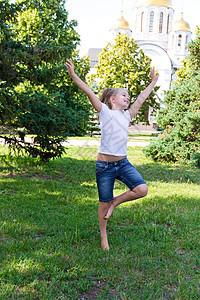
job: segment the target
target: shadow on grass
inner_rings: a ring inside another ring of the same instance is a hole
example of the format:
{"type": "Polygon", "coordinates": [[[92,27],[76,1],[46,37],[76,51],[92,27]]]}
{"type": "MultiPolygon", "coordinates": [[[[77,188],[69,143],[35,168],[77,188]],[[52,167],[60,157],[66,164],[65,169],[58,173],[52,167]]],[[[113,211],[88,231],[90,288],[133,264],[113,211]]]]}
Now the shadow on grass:
{"type": "MultiPolygon", "coordinates": [[[[96,160],[91,156],[79,158],[65,157],[51,161],[47,164],[41,162],[36,159],[34,159],[27,157],[12,157],[6,158],[2,156],[1,159],[2,165],[0,169],[2,179],[8,177],[14,178],[16,176],[24,178],[29,178],[32,180],[62,180],[77,185],[83,183],[87,184],[88,183],[95,180],[95,164],[96,160]]],[[[168,164],[156,163],[147,163],[145,164],[136,165],[136,169],[139,171],[146,181],[151,182],[159,181],[168,183],[169,182],[184,183],[182,182],[200,184],[200,173],[199,169],[192,167],[168,164]]],[[[135,163],[130,160],[134,164],[135,163]]]]}
{"type": "Polygon", "coordinates": [[[8,177],[28,178],[32,180],[36,179],[47,180],[62,180],[70,182],[75,184],[83,182],[87,180],[91,181],[95,179],[95,160],[89,159],[85,159],[65,158],[57,159],[48,163],[43,163],[28,157],[9,157],[9,159],[1,158],[2,165],[0,167],[1,177],[2,179],[8,177]]]}

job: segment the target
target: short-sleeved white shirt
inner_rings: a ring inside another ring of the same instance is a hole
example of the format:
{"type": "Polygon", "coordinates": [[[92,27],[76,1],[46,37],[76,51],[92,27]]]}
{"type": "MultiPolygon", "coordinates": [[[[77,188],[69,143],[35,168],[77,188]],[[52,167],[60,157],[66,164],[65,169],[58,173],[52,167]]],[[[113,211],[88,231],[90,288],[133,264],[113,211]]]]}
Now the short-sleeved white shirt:
{"type": "Polygon", "coordinates": [[[116,110],[110,110],[107,106],[106,104],[102,103],[102,108],[100,112],[99,113],[99,118],[101,130],[101,143],[100,147],[98,151],[99,153],[117,156],[126,156],[127,154],[127,144],[128,130],[131,119],[130,113],[129,110],[122,111],[116,110]]]}

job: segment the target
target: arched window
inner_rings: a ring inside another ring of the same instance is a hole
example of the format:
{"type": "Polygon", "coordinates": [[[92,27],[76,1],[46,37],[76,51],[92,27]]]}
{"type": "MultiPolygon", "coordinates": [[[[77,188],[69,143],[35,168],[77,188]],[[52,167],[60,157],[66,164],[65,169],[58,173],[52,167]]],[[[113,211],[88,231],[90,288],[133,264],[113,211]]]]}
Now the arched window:
{"type": "Polygon", "coordinates": [[[159,33],[162,33],[163,25],[163,12],[160,13],[159,26],[159,33]]]}
{"type": "Polygon", "coordinates": [[[140,30],[142,33],[143,29],[143,22],[144,12],[142,12],[141,17],[141,26],[140,30]]]}
{"type": "Polygon", "coordinates": [[[178,39],[178,47],[181,47],[182,36],[183,35],[179,34],[178,39]]]}
{"type": "Polygon", "coordinates": [[[154,13],[152,10],[150,13],[150,17],[149,28],[149,32],[153,32],[153,28],[154,18],[154,13]]]}
{"type": "Polygon", "coordinates": [[[137,31],[137,14],[136,14],[135,27],[135,31],[137,31]]]}
{"type": "Polygon", "coordinates": [[[170,15],[168,13],[167,24],[167,35],[169,32],[169,21],[170,15]]]}
{"type": "Polygon", "coordinates": [[[175,38],[173,33],[172,38],[172,47],[173,49],[175,45],[174,42],[175,38]]]}

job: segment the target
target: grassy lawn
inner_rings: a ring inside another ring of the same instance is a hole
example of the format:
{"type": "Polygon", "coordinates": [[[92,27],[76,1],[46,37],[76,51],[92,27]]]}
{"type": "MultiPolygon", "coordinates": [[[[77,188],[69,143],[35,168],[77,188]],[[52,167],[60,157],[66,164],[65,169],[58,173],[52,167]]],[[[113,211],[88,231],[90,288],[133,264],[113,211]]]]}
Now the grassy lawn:
{"type": "MultiPolygon", "coordinates": [[[[140,200],[124,204],[116,208],[108,223],[108,235],[110,246],[110,252],[103,252],[100,247],[100,239],[97,214],[98,202],[98,195],[95,180],[95,166],[96,148],[73,148],[69,147],[66,154],[63,158],[52,161],[48,164],[43,164],[35,160],[25,157],[9,157],[3,154],[7,150],[1,147],[0,173],[0,240],[0,299],[120,299],[124,300],[141,299],[200,299],[200,240],[199,236],[200,226],[200,170],[192,167],[169,164],[154,163],[151,159],[146,158],[140,148],[129,148],[129,159],[142,174],[149,186],[148,196],[140,200]]],[[[121,183],[117,182],[115,188],[115,194],[124,192],[125,188],[121,183]]]]}

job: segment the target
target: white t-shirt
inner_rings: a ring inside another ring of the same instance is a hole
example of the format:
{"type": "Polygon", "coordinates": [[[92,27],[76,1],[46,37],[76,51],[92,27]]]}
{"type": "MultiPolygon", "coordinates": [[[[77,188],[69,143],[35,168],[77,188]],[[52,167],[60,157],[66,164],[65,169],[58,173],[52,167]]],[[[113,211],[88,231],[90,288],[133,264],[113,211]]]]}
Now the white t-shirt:
{"type": "Polygon", "coordinates": [[[129,109],[122,112],[118,110],[110,110],[107,106],[106,104],[102,103],[102,108],[100,112],[99,113],[98,112],[99,116],[101,131],[101,144],[99,149],[98,152],[104,154],[119,156],[126,156],[127,154],[127,141],[129,124],[131,120],[129,109]]]}

